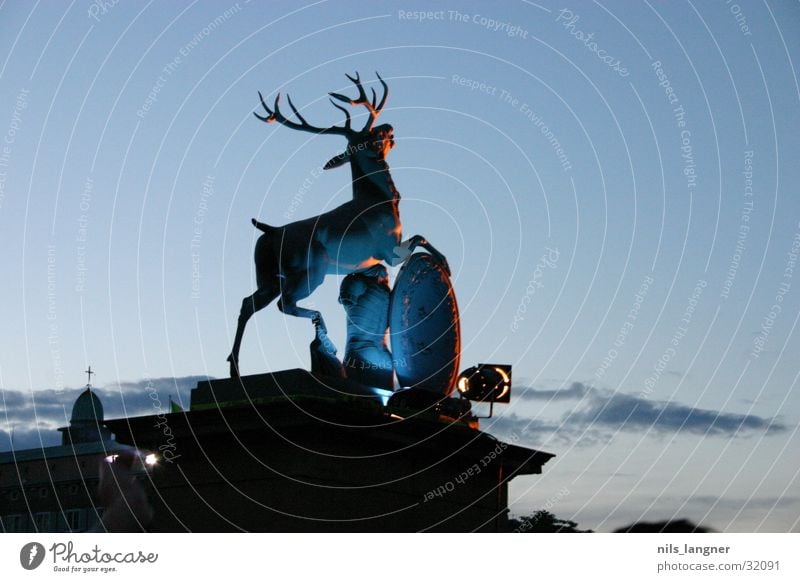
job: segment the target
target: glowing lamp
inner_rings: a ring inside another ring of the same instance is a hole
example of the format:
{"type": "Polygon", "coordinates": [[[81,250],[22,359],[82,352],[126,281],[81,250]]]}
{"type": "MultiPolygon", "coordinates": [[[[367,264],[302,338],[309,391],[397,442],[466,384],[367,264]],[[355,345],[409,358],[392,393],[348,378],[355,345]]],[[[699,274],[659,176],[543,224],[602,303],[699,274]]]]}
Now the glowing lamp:
{"type": "Polygon", "coordinates": [[[493,403],[509,403],[511,392],[511,366],[498,364],[479,364],[462,372],[458,377],[456,386],[460,395],[468,400],[493,403]]]}

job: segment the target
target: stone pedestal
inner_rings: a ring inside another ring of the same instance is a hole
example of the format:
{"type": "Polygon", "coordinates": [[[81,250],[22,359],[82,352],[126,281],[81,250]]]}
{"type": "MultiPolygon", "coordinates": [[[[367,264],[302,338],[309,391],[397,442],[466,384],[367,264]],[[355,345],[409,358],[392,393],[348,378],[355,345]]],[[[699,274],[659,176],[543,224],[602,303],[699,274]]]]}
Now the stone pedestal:
{"type": "Polygon", "coordinates": [[[423,413],[402,418],[386,411],[380,398],[364,387],[344,384],[333,390],[305,371],[290,371],[228,380],[201,382],[193,392],[190,412],[109,421],[119,441],[156,452],[168,443],[170,454],[153,469],[150,496],[157,512],[152,531],[395,532],[422,531],[504,531],[507,523],[507,482],[519,475],[539,473],[551,454],[500,442],[487,434],[459,423],[438,421],[423,413]]]}

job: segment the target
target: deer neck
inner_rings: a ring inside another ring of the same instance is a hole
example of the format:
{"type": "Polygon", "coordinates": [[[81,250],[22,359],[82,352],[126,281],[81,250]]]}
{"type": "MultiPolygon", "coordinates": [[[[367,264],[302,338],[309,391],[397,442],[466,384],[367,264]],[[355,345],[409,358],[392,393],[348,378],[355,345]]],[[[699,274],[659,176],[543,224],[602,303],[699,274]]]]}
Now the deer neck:
{"type": "Polygon", "coordinates": [[[386,161],[372,158],[365,163],[351,163],[354,199],[366,200],[372,202],[381,201],[400,200],[400,195],[391,176],[389,167],[386,161]]]}

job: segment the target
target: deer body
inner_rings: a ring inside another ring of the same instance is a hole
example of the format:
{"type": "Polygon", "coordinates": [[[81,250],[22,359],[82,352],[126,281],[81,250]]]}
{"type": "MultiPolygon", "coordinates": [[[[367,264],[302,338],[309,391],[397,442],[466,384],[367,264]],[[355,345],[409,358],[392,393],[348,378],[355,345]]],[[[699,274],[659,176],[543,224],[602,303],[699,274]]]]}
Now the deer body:
{"type": "Polygon", "coordinates": [[[297,130],[343,135],[348,139],[348,148],[325,165],[326,170],[350,163],[352,173],[353,199],[328,212],[282,226],[271,226],[252,219],[253,225],[263,232],[256,243],[255,256],[257,291],[243,300],[232,351],[229,357],[231,376],[238,376],[238,356],[246,323],[252,315],[280,296],[278,307],[283,313],[309,318],[324,331],[325,325],[320,312],[297,306],[298,301],[307,297],[320,285],[328,274],[348,274],[364,270],[382,262],[397,265],[418,246],[424,247],[446,265],[446,259],[422,237],[417,235],[403,243],[399,209],[400,195],[394,185],[385,157],[394,146],[393,129],[389,124],[372,127],[386,100],[389,90],[381,78],[385,93],[379,105],[374,92],[370,103],[358,77],[348,77],[359,89],[359,97],[353,100],[335,93],[330,96],[353,105],[365,105],[371,113],[361,132],[350,129],[350,117],[346,110],[331,101],[348,116],[344,127],[317,128],[307,124],[289,99],[290,106],[301,123],[289,120],[279,112],[277,97],[272,110],[261,100],[268,116],[255,115],[264,122],[277,122],[297,130]]]}

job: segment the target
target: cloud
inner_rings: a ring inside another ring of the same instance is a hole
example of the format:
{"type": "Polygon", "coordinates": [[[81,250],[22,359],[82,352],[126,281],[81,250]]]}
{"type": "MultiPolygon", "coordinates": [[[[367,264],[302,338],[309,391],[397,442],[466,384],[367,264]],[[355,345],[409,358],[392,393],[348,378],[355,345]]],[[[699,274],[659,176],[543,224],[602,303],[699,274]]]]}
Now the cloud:
{"type": "Polygon", "coordinates": [[[606,441],[617,431],[641,433],[644,429],[659,433],[683,432],[707,436],[742,436],[753,433],[775,434],[786,430],[786,426],[775,419],[748,414],[740,414],[692,407],[680,403],[650,400],[641,396],[609,391],[592,387],[580,382],[573,382],[568,388],[555,390],[537,389],[529,387],[514,390],[520,401],[576,401],[575,408],[563,414],[559,419],[527,418],[516,413],[503,414],[490,421],[484,421],[482,428],[506,440],[515,435],[541,446],[549,442],[555,442],[587,446],[606,441]]]}
{"type": "Polygon", "coordinates": [[[602,441],[607,441],[609,432],[590,427],[566,424],[562,421],[550,421],[534,418],[523,417],[513,413],[506,413],[481,422],[481,429],[507,442],[516,442],[523,446],[531,446],[538,449],[545,450],[551,446],[572,446],[585,447],[592,446],[602,441]]]}
{"type": "MultiPolygon", "coordinates": [[[[86,388],[82,387],[59,390],[49,389],[32,391],[0,390],[0,451],[11,450],[11,432],[13,427],[15,449],[33,448],[60,444],[61,435],[55,429],[68,425],[74,401],[86,388]]],[[[92,389],[102,401],[105,419],[137,416],[158,413],[158,407],[165,412],[169,409],[169,396],[183,407],[188,408],[190,390],[201,380],[205,380],[209,376],[188,376],[173,378],[158,378],[129,382],[122,382],[92,389]],[[150,395],[155,394],[157,399],[150,395]]]]}
{"type": "Polygon", "coordinates": [[[541,390],[528,387],[522,388],[515,388],[515,396],[523,400],[536,400],[559,401],[564,400],[579,399],[585,396],[592,389],[580,382],[573,382],[569,388],[556,390],[541,390]]]}
{"type": "Polygon", "coordinates": [[[653,401],[634,395],[619,393],[608,393],[592,390],[590,397],[584,400],[577,410],[569,414],[565,422],[605,426],[628,430],[651,429],[668,432],[687,432],[696,434],[733,436],[754,431],[772,433],[785,431],[786,427],[774,419],[746,414],[738,414],[706,409],[696,408],[673,402],[653,401]]]}
{"type": "Polygon", "coordinates": [[[709,507],[714,508],[719,507],[738,511],[745,509],[757,509],[761,510],[784,509],[794,507],[800,503],[800,497],[793,496],[775,497],[722,498],[710,495],[700,495],[689,498],[687,503],[700,505],[704,507],[709,507]]]}
{"type": "Polygon", "coordinates": [[[558,423],[547,422],[540,420],[521,417],[513,413],[499,415],[490,419],[482,421],[481,429],[496,435],[502,435],[510,437],[514,435],[533,437],[550,434],[558,430],[559,426],[558,423]]]}

